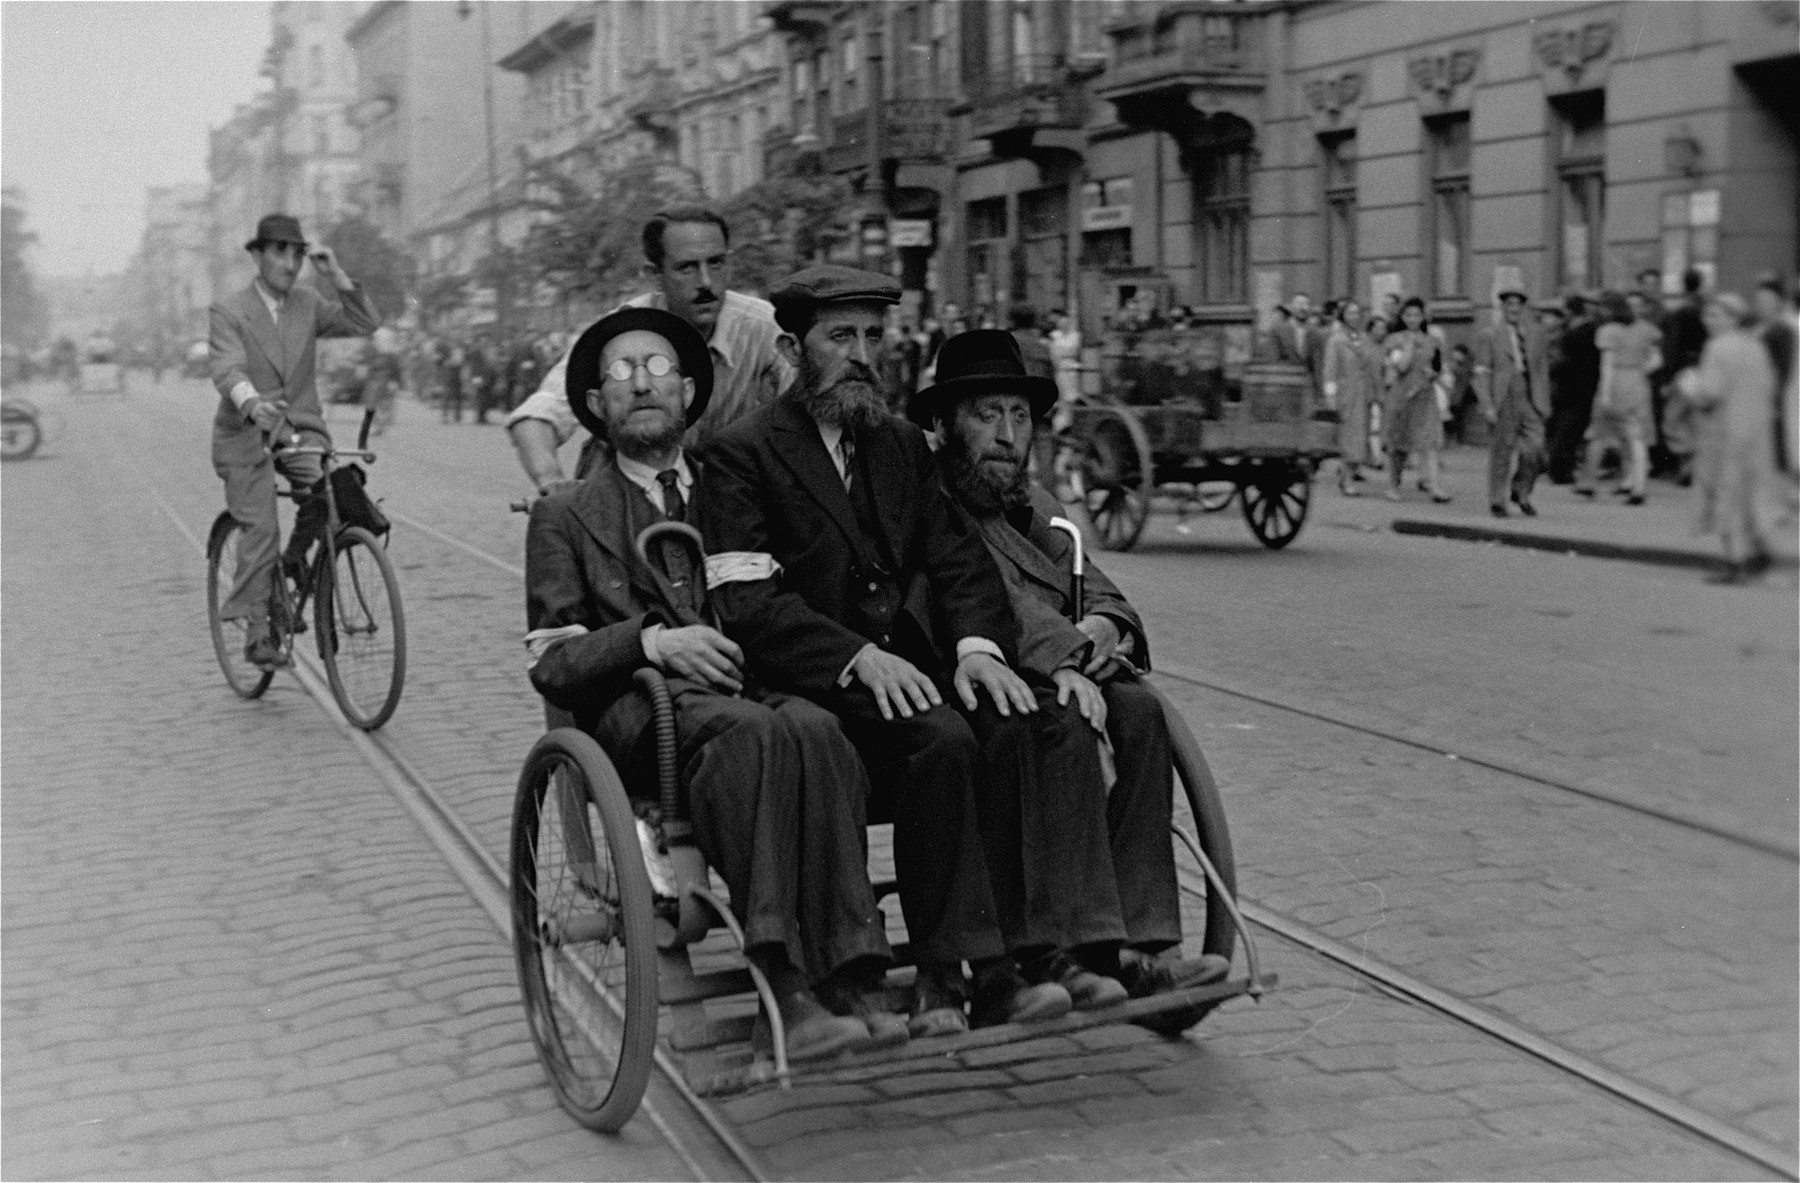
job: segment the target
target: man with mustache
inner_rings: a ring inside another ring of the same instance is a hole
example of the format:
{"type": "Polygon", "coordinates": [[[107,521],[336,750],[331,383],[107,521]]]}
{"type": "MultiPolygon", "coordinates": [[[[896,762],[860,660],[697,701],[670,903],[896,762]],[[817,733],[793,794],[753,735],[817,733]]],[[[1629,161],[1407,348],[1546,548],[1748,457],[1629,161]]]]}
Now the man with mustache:
{"type": "MultiPolygon", "coordinates": [[[[1114,584],[1091,563],[1085,567],[1085,602],[1080,620],[1071,620],[1073,542],[1048,522],[1062,511],[1055,498],[1030,480],[1027,462],[1036,426],[1058,402],[1054,381],[1033,375],[1008,333],[978,330],[948,339],[941,351],[937,382],[910,399],[908,414],[917,425],[937,432],[942,444],[939,455],[950,494],[973,522],[1001,571],[1021,630],[1017,666],[1029,682],[1054,688],[1058,703],[1073,702],[1096,738],[1107,737],[1116,765],[1116,781],[1108,791],[1098,778],[1089,783],[1095,800],[1104,800],[1111,859],[1104,871],[1115,886],[1126,936],[1125,945],[1072,949],[1071,956],[1084,970],[1120,981],[1133,998],[1214,982],[1230,971],[1226,959],[1208,953],[1186,961],[1165,951],[1180,949],[1181,919],[1170,829],[1174,787],[1171,741],[1160,703],[1139,677],[1150,665],[1143,621],[1114,584]]],[[[1187,1023],[1180,1012],[1156,1020],[1159,1029],[1178,1030],[1187,1023]]]]}
{"type": "Polygon", "coordinates": [[[889,277],[836,266],[817,266],[791,276],[772,294],[783,344],[800,376],[783,398],[716,436],[697,503],[710,544],[742,561],[745,577],[714,587],[724,630],[744,648],[746,668],[759,683],[807,697],[834,712],[868,769],[876,809],[892,819],[901,903],[918,968],[911,1027],[914,1037],[1051,1017],[1105,993],[1107,985],[1059,956],[1064,945],[1121,941],[1118,904],[1097,872],[1109,868],[1103,803],[1088,791],[1098,775],[1098,752],[1073,709],[1037,694],[1015,673],[1017,628],[994,562],[946,495],[922,431],[884,409],[889,404],[876,370],[886,308],[899,299],[899,285],[889,277]],[[973,1003],[965,1020],[963,961],[973,968],[973,1003]]]}
{"type": "Polygon", "coordinates": [[[684,520],[702,467],[680,446],[684,429],[702,415],[712,392],[707,344],[685,321],[664,310],[635,308],[616,311],[589,328],[571,349],[567,400],[583,424],[606,442],[591,477],[534,504],[526,546],[529,671],[534,686],[599,741],[632,786],[654,793],[656,756],[649,704],[633,690],[632,673],[649,665],[665,672],[675,713],[678,751],[696,843],[728,885],[731,905],[745,932],[746,954],[767,975],[786,1026],[788,1055],[795,1060],[818,1059],[856,1048],[905,1042],[908,1031],[896,1015],[837,1015],[820,1003],[836,984],[886,970],[891,954],[866,874],[863,822],[866,774],[831,715],[803,699],[746,685],[739,646],[695,618],[690,588],[699,574],[673,561],[666,584],[658,580],[635,551],[636,535],[653,522],[684,520]]]}
{"type": "MultiPolygon", "coordinates": [[[[727,288],[730,281],[729,226],[715,210],[690,204],[661,210],[645,224],[642,234],[645,275],[657,284],[656,290],[626,301],[621,307],[665,308],[687,322],[708,341],[715,379],[714,396],[703,418],[688,432],[687,445],[697,449],[713,432],[772,400],[792,381],[793,369],[776,348],[778,331],[769,302],[727,288]]],[[[522,467],[541,495],[573,484],[563,473],[557,452],[581,427],[564,394],[568,361],[567,353],[545,375],[539,388],[508,415],[505,422],[522,467]]],[[[598,447],[590,435],[577,463],[576,479],[587,475],[598,447]]]]}

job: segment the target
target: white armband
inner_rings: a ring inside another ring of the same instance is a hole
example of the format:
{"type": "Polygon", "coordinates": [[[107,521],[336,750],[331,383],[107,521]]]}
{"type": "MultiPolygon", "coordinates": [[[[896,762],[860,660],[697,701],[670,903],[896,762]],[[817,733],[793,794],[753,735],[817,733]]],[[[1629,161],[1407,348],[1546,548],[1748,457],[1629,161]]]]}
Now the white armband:
{"type": "Polygon", "coordinates": [[[736,551],[708,555],[705,560],[706,581],[709,590],[730,582],[753,582],[771,578],[781,573],[782,567],[769,553],[736,551]]]}
{"type": "Polygon", "coordinates": [[[527,670],[534,668],[551,646],[558,642],[572,637],[586,634],[590,631],[586,626],[579,624],[572,624],[566,626],[533,630],[528,633],[524,639],[529,655],[527,670]]]}

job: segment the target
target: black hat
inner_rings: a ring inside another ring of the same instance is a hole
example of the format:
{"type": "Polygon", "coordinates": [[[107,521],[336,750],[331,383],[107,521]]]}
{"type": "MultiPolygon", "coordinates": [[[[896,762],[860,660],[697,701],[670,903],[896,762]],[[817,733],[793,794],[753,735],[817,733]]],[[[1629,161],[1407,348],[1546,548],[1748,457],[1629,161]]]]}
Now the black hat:
{"type": "Polygon", "coordinates": [[[1496,300],[1503,302],[1510,298],[1515,298],[1525,304],[1530,304],[1530,296],[1519,285],[1508,284],[1501,287],[1496,293],[1496,300]]]}
{"type": "Polygon", "coordinates": [[[605,316],[584,331],[571,349],[565,375],[565,393],[574,415],[595,437],[606,438],[605,422],[588,406],[587,393],[601,384],[600,361],[604,347],[614,337],[633,331],[648,331],[665,337],[676,351],[681,374],[695,383],[694,395],[686,410],[686,424],[691,427],[701,417],[710,399],[714,379],[710,347],[695,328],[676,314],[662,309],[645,307],[625,307],[605,316]]]}
{"type": "Polygon", "coordinates": [[[782,281],[770,294],[777,324],[786,332],[799,336],[809,329],[818,305],[832,303],[869,303],[894,304],[899,302],[901,291],[898,281],[889,276],[844,266],[825,264],[805,268],[782,281]]]}
{"type": "Polygon", "coordinates": [[[297,220],[293,216],[282,214],[271,214],[263,217],[258,223],[255,237],[246,244],[246,249],[254,251],[266,245],[278,243],[294,243],[304,248],[308,245],[297,220]]]}
{"type": "Polygon", "coordinates": [[[928,431],[937,417],[946,416],[960,399],[987,394],[1016,394],[1027,398],[1034,420],[1044,417],[1057,401],[1058,391],[1053,379],[1028,374],[1018,342],[1010,332],[994,329],[968,331],[948,338],[939,349],[936,364],[937,382],[913,395],[907,406],[908,417],[928,431]]]}

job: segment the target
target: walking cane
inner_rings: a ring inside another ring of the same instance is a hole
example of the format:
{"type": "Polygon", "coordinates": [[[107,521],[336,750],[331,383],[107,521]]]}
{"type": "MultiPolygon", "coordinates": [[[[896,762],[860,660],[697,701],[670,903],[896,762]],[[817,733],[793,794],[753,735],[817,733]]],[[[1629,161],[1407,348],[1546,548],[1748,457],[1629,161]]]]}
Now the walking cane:
{"type": "Polygon", "coordinates": [[[1085,573],[1083,537],[1079,527],[1071,520],[1061,517],[1054,517],[1048,523],[1051,527],[1064,531],[1071,537],[1074,550],[1070,588],[1071,600],[1070,616],[1072,621],[1078,624],[1085,614],[1084,602],[1085,596],[1085,573]]]}

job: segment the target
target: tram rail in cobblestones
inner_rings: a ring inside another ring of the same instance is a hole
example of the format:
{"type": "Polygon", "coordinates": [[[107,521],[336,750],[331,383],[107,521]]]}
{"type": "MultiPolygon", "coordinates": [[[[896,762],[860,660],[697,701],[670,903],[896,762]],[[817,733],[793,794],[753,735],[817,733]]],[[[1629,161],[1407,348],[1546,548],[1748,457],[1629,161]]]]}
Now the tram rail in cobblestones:
{"type": "Polygon", "coordinates": [[[1177,664],[1159,663],[1155,676],[1232,697],[1478,767],[1518,779],[1616,807],[1702,833],[1763,854],[1800,862],[1800,848],[1609,792],[1597,788],[1574,784],[1511,762],[1410,737],[1312,707],[1300,705],[1226,683],[1204,672],[1177,664]]]}

